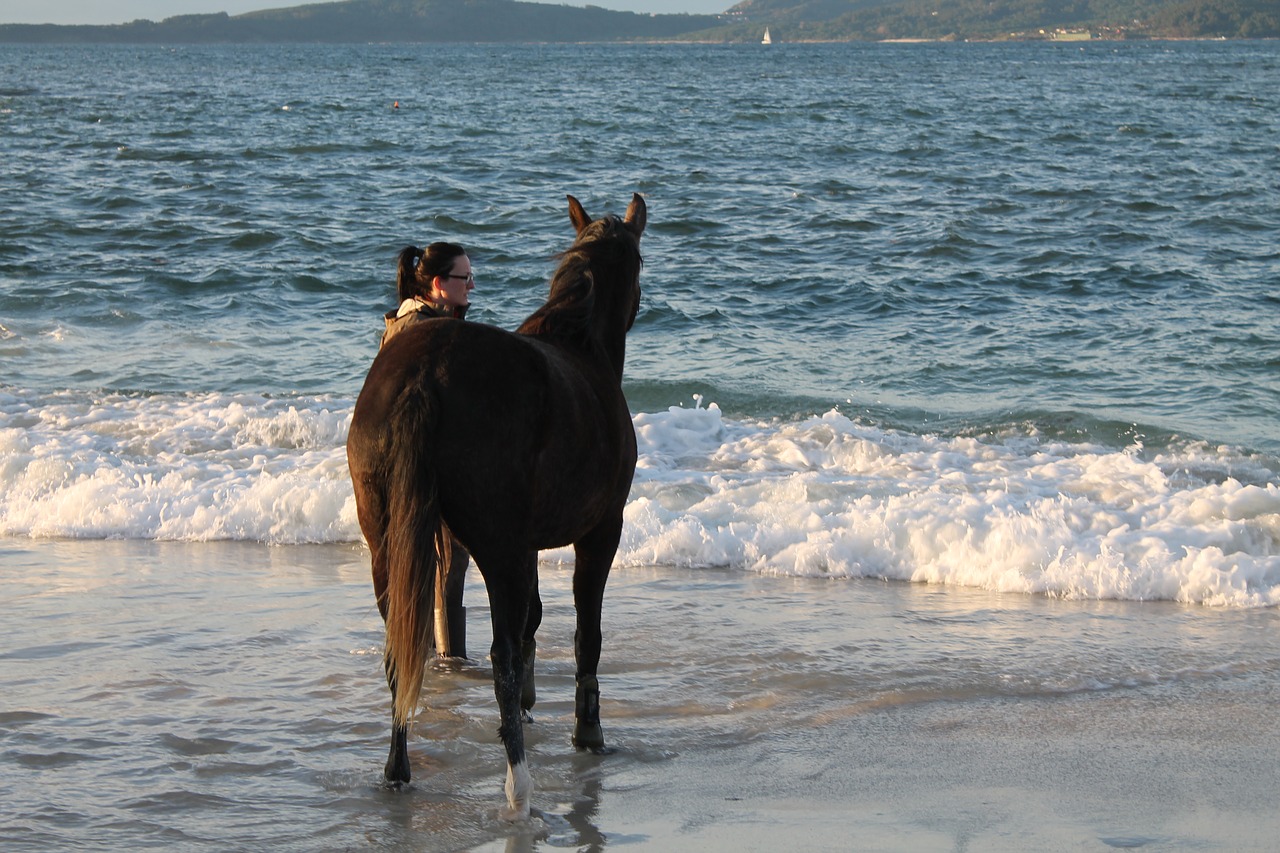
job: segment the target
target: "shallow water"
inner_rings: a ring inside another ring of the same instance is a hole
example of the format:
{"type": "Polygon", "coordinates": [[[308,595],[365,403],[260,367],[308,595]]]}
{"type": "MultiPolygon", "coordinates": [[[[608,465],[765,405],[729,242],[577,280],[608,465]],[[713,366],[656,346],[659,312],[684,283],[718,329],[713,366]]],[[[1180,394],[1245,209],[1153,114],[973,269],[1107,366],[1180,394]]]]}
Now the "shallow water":
{"type": "MultiPolygon", "coordinates": [[[[602,714],[614,755],[579,755],[572,750],[572,617],[568,571],[544,565],[542,587],[548,610],[540,635],[539,702],[527,737],[535,785],[533,821],[513,827],[497,818],[505,772],[489,670],[484,659],[430,675],[410,746],[416,781],[402,792],[381,789],[390,703],[381,677],[380,630],[362,547],[125,542],[9,542],[1,638],[7,696],[0,720],[0,790],[12,817],[0,834],[6,849],[93,848],[453,849],[729,845],[762,850],[788,835],[808,833],[816,849],[835,849],[852,833],[873,849],[1069,847],[1103,838],[1147,838],[1159,849],[1264,849],[1278,825],[1270,802],[1280,738],[1274,715],[1280,660],[1275,609],[1224,611],[1172,604],[1067,601],[896,583],[765,577],[728,571],[640,568],[616,571],[606,600],[602,714]]],[[[483,590],[468,590],[472,654],[488,645],[483,590]]]]}

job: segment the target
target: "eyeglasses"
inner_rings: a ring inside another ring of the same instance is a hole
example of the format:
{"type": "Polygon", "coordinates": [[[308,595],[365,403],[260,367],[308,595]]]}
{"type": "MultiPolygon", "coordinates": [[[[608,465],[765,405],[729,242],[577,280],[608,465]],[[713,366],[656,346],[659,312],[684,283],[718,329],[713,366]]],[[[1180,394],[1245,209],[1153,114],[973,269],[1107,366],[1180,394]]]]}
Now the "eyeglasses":
{"type": "Polygon", "coordinates": [[[471,272],[465,275],[445,274],[440,276],[447,279],[458,279],[463,280],[469,283],[474,283],[474,276],[471,272]]]}

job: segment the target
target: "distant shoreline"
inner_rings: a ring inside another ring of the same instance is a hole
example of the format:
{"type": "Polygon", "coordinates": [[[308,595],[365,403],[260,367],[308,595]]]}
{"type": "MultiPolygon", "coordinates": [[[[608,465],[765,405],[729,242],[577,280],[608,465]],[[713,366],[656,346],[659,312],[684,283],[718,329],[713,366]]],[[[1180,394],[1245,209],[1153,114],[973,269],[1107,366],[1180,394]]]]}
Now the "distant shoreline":
{"type": "MultiPolygon", "coordinates": [[[[957,39],[899,38],[874,40],[856,39],[775,39],[770,46],[747,40],[684,39],[674,38],[589,39],[556,41],[538,40],[372,41],[261,41],[257,40],[227,41],[145,40],[7,40],[0,30],[0,45],[61,46],[197,46],[204,47],[227,46],[251,46],[272,47],[282,45],[348,46],[365,45],[395,46],[492,45],[594,45],[598,46],[673,45],[758,46],[765,50],[783,45],[822,44],[890,44],[901,45],[924,44],[1055,44],[1082,46],[1090,44],[1137,44],[1183,42],[1274,42],[1280,39],[1273,37],[1252,38],[1228,37],[1176,37],[1168,36],[1121,39],[1105,38],[1078,40],[1039,38],[969,38],[957,39]]],[[[9,26],[63,26],[53,25],[0,24],[0,29],[9,26]]]]}
{"type": "Polygon", "coordinates": [[[715,13],[643,13],[524,0],[412,0],[333,0],[240,13],[177,14],[155,21],[143,18],[117,24],[0,24],[0,43],[72,44],[578,44],[643,43],[758,44],[768,31],[773,43],[863,43],[926,44],[946,42],[1062,41],[1066,42],[1253,40],[1280,40],[1274,0],[1148,0],[1141,5],[1142,15],[1113,4],[1044,4],[1034,0],[1014,0],[996,7],[974,1],[932,7],[907,0],[836,0],[817,4],[794,0],[747,0],[715,13]]]}

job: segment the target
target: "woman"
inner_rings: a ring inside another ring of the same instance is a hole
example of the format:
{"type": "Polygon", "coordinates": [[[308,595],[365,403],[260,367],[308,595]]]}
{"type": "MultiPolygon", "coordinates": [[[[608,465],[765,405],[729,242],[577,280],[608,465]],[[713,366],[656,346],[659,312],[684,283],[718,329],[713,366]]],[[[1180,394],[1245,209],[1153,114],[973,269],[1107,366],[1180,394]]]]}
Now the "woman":
{"type": "Polygon", "coordinates": [[[385,313],[386,326],[380,346],[405,328],[418,322],[437,317],[450,317],[463,320],[469,304],[469,293],[474,287],[474,279],[469,258],[461,245],[435,241],[424,250],[411,245],[402,250],[399,257],[397,288],[400,304],[398,309],[385,313]]]}
{"type": "MultiPolygon", "coordinates": [[[[435,318],[463,319],[469,305],[469,295],[475,284],[469,258],[461,245],[435,241],[424,250],[410,245],[400,252],[397,279],[397,291],[400,302],[399,308],[384,314],[386,326],[379,347],[411,325],[435,318]]],[[[462,605],[465,577],[470,558],[464,548],[451,536],[451,555],[446,572],[437,571],[435,618],[436,649],[438,656],[446,658],[465,658],[466,608],[462,605]]]]}

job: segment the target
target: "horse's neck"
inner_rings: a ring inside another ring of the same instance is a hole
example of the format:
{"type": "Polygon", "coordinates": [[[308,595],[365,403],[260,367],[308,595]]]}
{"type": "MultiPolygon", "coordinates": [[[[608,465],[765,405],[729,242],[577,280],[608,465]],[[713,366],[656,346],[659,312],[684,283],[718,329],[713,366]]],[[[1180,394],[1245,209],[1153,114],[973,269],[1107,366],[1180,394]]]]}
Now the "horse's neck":
{"type": "Polygon", "coordinates": [[[626,339],[632,319],[631,304],[627,299],[625,287],[617,287],[609,289],[608,305],[599,307],[607,309],[599,311],[594,323],[593,334],[614,369],[619,382],[621,382],[625,359],[626,339]]]}
{"type": "Polygon", "coordinates": [[[547,314],[545,306],[517,328],[517,333],[563,350],[574,352],[583,360],[608,370],[620,383],[625,359],[626,321],[615,316],[613,311],[602,311],[591,317],[584,327],[572,324],[567,328],[557,323],[553,314],[547,314]]]}
{"type": "Polygon", "coordinates": [[[625,336],[615,341],[601,341],[592,336],[584,340],[565,338],[552,335],[529,334],[528,337],[566,353],[571,353],[581,362],[596,370],[601,374],[611,376],[620,384],[622,378],[625,355],[625,336]]]}
{"type": "Polygon", "coordinates": [[[625,358],[625,335],[617,338],[616,342],[607,343],[603,348],[608,359],[611,367],[620,385],[622,380],[625,358]]]}
{"type": "Polygon", "coordinates": [[[621,382],[625,358],[627,328],[625,321],[620,318],[616,310],[601,313],[594,319],[591,337],[600,354],[607,360],[619,382],[621,382]]]}

